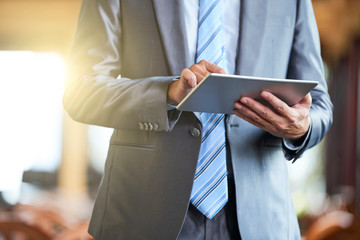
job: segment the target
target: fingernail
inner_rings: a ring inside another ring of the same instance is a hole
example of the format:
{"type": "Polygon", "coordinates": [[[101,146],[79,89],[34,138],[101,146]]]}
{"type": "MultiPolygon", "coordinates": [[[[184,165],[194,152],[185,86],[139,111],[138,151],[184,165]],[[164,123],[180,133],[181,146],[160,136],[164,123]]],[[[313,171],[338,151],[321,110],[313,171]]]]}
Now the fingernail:
{"type": "Polygon", "coordinates": [[[193,80],[192,78],[192,86],[193,88],[196,87],[197,83],[197,81],[195,77],[193,80]]]}
{"type": "Polygon", "coordinates": [[[242,98],[241,101],[242,103],[247,104],[247,100],[244,98],[242,98]]]}
{"type": "Polygon", "coordinates": [[[266,92],[263,92],[262,95],[265,99],[266,98],[270,95],[266,92]]]}

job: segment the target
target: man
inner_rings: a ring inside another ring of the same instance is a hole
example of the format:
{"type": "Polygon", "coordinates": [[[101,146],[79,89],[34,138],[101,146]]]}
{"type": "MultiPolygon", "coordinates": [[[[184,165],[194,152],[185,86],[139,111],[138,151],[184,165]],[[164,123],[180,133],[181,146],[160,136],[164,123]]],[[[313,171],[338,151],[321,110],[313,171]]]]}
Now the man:
{"type": "MultiPolygon", "coordinates": [[[[286,160],[297,160],[305,150],[317,144],[324,136],[332,122],[332,106],[327,91],[320,54],[317,31],[310,0],[225,0],[205,3],[208,8],[219,4],[222,25],[224,61],[222,67],[198,58],[200,34],[198,28],[202,23],[201,1],[123,0],[89,0],[83,2],[71,63],[71,81],[67,87],[64,98],[64,105],[70,115],[77,121],[114,128],[104,175],[95,204],[89,231],[97,239],[197,239],[238,239],[240,234],[242,239],[301,239],[288,185],[286,160]],[[274,111],[249,98],[242,98],[234,104],[234,113],[227,116],[218,115],[225,132],[224,138],[227,164],[225,172],[225,200],[213,217],[199,211],[193,201],[196,182],[194,178],[201,152],[204,146],[201,142],[204,122],[201,117],[202,113],[180,112],[171,106],[184,98],[188,92],[209,72],[280,78],[318,80],[319,84],[313,91],[297,104],[290,107],[268,92],[263,92],[262,97],[275,107],[274,111]]],[[[207,33],[213,29],[207,26],[207,33]]]]}

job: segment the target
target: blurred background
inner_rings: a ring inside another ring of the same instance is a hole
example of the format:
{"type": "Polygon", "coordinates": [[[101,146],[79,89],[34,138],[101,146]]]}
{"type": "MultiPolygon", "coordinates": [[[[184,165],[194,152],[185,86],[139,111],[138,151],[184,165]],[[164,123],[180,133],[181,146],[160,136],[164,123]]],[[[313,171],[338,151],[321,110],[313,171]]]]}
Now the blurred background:
{"type": "MultiPolygon", "coordinates": [[[[76,27],[81,0],[0,0],[0,239],[91,239],[86,233],[87,226],[97,189],[101,180],[111,129],[86,125],[75,122],[64,112],[62,105],[62,97],[67,66],[66,58],[69,52],[76,27]]],[[[360,239],[360,65],[360,0],[312,0],[321,39],[322,52],[330,94],[334,105],[334,124],[326,138],[320,145],[310,150],[294,164],[289,163],[289,179],[302,233],[304,239],[360,239]]]]}

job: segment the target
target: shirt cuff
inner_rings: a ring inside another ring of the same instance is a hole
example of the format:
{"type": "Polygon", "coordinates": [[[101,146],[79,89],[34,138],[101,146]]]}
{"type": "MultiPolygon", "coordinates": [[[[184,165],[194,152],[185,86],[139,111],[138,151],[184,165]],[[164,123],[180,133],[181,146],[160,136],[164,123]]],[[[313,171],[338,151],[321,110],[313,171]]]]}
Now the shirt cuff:
{"type": "Polygon", "coordinates": [[[310,126],[306,134],[307,135],[305,135],[299,139],[294,139],[296,140],[290,139],[283,139],[283,143],[284,145],[288,150],[296,152],[303,148],[306,144],[310,136],[311,131],[312,127],[311,123],[310,126]]]}

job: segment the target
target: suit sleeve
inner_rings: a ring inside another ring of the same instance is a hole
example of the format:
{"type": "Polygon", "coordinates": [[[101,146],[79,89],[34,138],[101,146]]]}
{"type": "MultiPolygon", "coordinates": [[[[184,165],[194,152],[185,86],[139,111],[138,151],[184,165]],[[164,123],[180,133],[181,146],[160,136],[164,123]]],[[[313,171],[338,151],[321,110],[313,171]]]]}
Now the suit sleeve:
{"type": "Polygon", "coordinates": [[[311,1],[309,0],[298,0],[297,17],[292,50],[290,58],[287,77],[290,79],[299,79],[316,80],[320,82],[315,89],[311,91],[312,101],[312,105],[310,111],[311,127],[307,137],[298,145],[298,149],[289,149],[283,144],[285,155],[288,160],[295,160],[300,157],[305,151],[305,150],[314,146],[322,140],[329,129],[332,123],[333,106],[329,96],[320,51],[320,44],[316,22],[311,1]]]}
{"type": "Polygon", "coordinates": [[[175,77],[171,76],[163,76],[138,79],[121,78],[121,11],[120,0],[85,0],[82,5],[79,17],[78,27],[69,60],[69,68],[63,101],[64,106],[70,116],[75,120],[80,122],[119,129],[123,128],[128,129],[150,128],[159,131],[170,131],[179,116],[177,111],[167,111],[166,99],[168,86],[175,77]]]}

